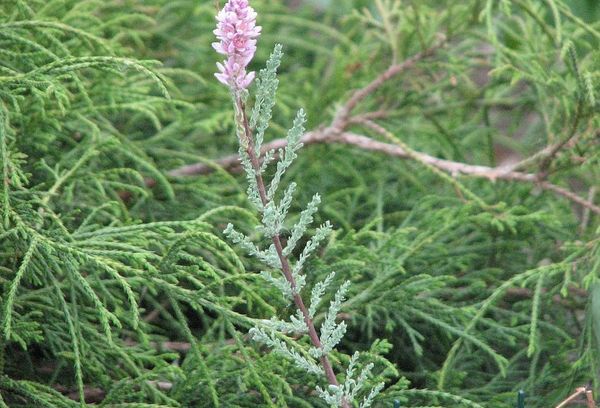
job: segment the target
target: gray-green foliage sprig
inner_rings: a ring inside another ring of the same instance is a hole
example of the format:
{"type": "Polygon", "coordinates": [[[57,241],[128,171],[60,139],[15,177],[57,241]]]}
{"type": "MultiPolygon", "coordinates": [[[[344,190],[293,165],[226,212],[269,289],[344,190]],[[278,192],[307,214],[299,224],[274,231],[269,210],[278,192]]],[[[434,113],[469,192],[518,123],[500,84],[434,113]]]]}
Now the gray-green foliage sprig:
{"type": "MultiPolygon", "coordinates": [[[[355,372],[359,357],[359,353],[355,352],[350,361],[346,373],[346,378],[344,384],[337,386],[330,386],[325,390],[317,386],[317,392],[332,408],[340,406],[344,398],[354,401],[360,391],[365,385],[373,367],[372,363],[367,364],[360,372],[360,374],[355,379],[355,372]]],[[[359,406],[359,408],[367,408],[371,405],[376,395],[380,392],[383,387],[383,383],[379,383],[365,396],[359,406]]]]}
{"type": "MultiPolygon", "coordinates": [[[[332,407],[349,407],[366,383],[373,365],[367,365],[358,377],[354,378],[353,374],[358,357],[358,353],[352,358],[343,384],[338,384],[327,357],[341,341],[346,331],[346,322],[335,322],[349,287],[348,280],[340,286],[330,304],[318,335],[315,329],[313,319],[324,294],[333,281],[333,272],[325,280],[316,283],[311,293],[309,309],[305,307],[302,298],[302,291],[307,281],[303,268],[306,262],[322,242],[333,230],[329,221],[317,228],[315,234],[308,240],[296,262],[292,265],[288,258],[312,222],[320,201],[320,196],[316,194],[291,230],[291,235],[285,248],[280,243],[280,235],[284,232],[286,216],[292,202],[296,184],[291,182],[283,193],[279,203],[276,198],[283,177],[297,156],[297,152],[302,146],[300,140],[305,130],[306,115],[303,110],[299,111],[287,136],[287,146],[282,150],[266,152],[263,163],[259,165],[259,153],[272,115],[278,83],[276,72],[282,57],[281,45],[277,45],[257,80],[257,95],[248,128],[243,111],[246,95],[234,95],[241,160],[249,182],[248,195],[251,201],[262,214],[261,225],[256,227],[258,233],[273,240],[273,244],[262,250],[248,237],[229,224],[224,232],[230,240],[244,248],[247,253],[279,272],[261,271],[261,277],[281,291],[284,299],[295,302],[296,314],[291,316],[289,322],[272,317],[261,326],[249,329],[252,339],[268,346],[277,353],[293,361],[297,367],[311,374],[326,375],[329,382],[328,392],[317,387],[318,394],[332,407]],[[308,354],[299,352],[293,342],[288,343],[278,338],[291,333],[308,333],[312,343],[308,354]],[[274,174],[267,190],[264,184],[263,177],[268,165],[275,156],[279,157],[274,174]]],[[[360,406],[367,408],[384,385],[378,384],[364,399],[360,406]]]]}

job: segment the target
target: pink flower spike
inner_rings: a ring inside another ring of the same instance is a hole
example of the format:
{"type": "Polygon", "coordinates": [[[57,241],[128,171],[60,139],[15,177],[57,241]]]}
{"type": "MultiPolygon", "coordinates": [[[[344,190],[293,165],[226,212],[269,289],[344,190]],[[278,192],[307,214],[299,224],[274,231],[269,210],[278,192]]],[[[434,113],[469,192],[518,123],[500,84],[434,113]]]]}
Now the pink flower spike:
{"type": "Polygon", "coordinates": [[[256,49],[256,38],[260,36],[261,27],[256,25],[256,18],[257,14],[249,4],[248,0],[228,0],[224,7],[217,15],[217,28],[213,31],[219,41],[212,44],[216,52],[226,56],[226,60],[217,64],[219,72],[215,74],[216,78],[224,84],[229,86],[235,93],[248,88],[255,76],[255,72],[246,72],[246,68],[254,56],[256,49]]]}

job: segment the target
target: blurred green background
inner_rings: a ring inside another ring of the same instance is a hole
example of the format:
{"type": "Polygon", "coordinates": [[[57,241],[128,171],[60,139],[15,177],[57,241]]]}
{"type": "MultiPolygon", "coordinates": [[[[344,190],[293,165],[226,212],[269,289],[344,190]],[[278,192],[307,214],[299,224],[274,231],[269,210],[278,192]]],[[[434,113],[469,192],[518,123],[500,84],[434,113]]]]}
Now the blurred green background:
{"type": "MultiPolygon", "coordinates": [[[[300,3],[322,9],[329,8],[340,14],[346,13],[359,6],[367,6],[370,2],[363,0],[350,1],[328,0],[287,0],[292,5],[300,3]]],[[[586,21],[591,22],[596,21],[600,19],[600,1],[596,0],[571,0],[565,2],[570,4],[575,13],[586,21]]],[[[440,7],[446,7],[447,2],[439,1],[440,4],[444,5],[440,7]]]]}

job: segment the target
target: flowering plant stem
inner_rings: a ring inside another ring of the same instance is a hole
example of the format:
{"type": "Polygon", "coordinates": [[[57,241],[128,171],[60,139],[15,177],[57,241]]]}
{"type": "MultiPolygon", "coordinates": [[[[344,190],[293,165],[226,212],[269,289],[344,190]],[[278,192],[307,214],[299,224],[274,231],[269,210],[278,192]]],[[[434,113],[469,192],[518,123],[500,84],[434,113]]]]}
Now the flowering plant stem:
{"type": "MultiPolygon", "coordinates": [[[[236,111],[236,119],[239,130],[240,143],[245,150],[253,167],[259,194],[263,207],[267,207],[269,200],[263,178],[260,169],[260,159],[255,148],[251,130],[249,124],[244,103],[241,96],[237,95],[235,98],[236,111]]],[[[281,264],[281,269],[284,276],[291,287],[295,305],[301,312],[305,323],[308,329],[308,334],[313,346],[318,349],[322,347],[320,338],[302,298],[296,289],[297,287],[296,282],[292,274],[289,261],[283,253],[283,248],[279,234],[275,234],[272,238],[273,243],[281,264]]],[[[339,385],[328,356],[325,354],[319,358],[328,381],[330,385],[338,386],[339,385]]],[[[342,400],[342,408],[351,408],[347,401],[342,400]]]]}

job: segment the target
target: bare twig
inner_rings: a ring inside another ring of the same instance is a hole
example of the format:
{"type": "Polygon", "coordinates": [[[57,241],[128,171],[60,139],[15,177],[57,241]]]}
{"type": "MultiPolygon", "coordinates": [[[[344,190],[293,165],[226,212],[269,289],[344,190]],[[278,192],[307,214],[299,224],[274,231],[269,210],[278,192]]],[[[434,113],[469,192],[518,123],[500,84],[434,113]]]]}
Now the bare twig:
{"type": "MultiPolygon", "coordinates": [[[[232,172],[241,170],[240,165],[239,154],[233,154],[214,161],[215,165],[210,165],[201,162],[183,166],[169,171],[168,175],[172,177],[190,176],[197,175],[208,174],[214,171],[217,166],[232,172]]],[[[303,135],[301,142],[305,145],[327,142],[330,138],[330,131],[313,131],[303,135]]],[[[268,151],[273,150],[277,151],[287,145],[287,139],[277,139],[262,145],[261,152],[261,156],[268,151]]]]}
{"type": "Polygon", "coordinates": [[[546,190],[551,191],[568,199],[597,214],[600,214],[600,207],[596,205],[592,202],[590,202],[569,190],[545,181],[538,184],[541,188],[546,190]]]}
{"type": "Polygon", "coordinates": [[[571,138],[570,138],[568,142],[560,142],[550,145],[535,153],[521,161],[510,166],[506,168],[511,171],[521,170],[529,166],[542,161],[555,154],[560,150],[564,148],[572,148],[577,142],[584,133],[578,133],[571,138]]]}
{"type": "Polygon", "coordinates": [[[593,399],[591,391],[586,387],[578,387],[575,392],[568,397],[559,404],[554,408],[561,408],[565,407],[576,400],[579,397],[585,394],[587,398],[587,408],[595,408],[595,403],[593,399]],[[590,405],[590,401],[591,403],[593,405],[590,405]]]}
{"type": "MultiPolygon", "coordinates": [[[[493,167],[474,165],[442,159],[419,152],[414,152],[421,162],[429,164],[454,176],[461,175],[487,179],[491,181],[502,180],[531,183],[568,199],[595,213],[600,215],[600,207],[580,196],[564,188],[546,181],[540,182],[536,174],[507,170],[501,167],[493,167]]],[[[326,128],[306,133],[300,140],[305,145],[321,143],[334,143],[350,145],[369,151],[379,152],[387,155],[404,159],[408,159],[412,156],[400,146],[378,141],[368,137],[350,132],[337,132],[331,128],[326,128]]],[[[201,163],[197,163],[170,170],[169,175],[175,177],[205,174],[214,171],[214,167],[201,163]]],[[[235,154],[218,159],[215,163],[227,170],[234,171],[239,167],[239,156],[235,154]]],[[[263,146],[263,152],[284,147],[287,143],[285,139],[277,139],[263,146]]]]}
{"type": "Polygon", "coordinates": [[[363,88],[356,90],[348,100],[337,113],[332,123],[331,127],[341,130],[345,128],[352,112],[359,103],[374,92],[388,81],[403,72],[412,67],[418,62],[432,55],[441,47],[445,45],[447,39],[441,34],[438,42],[433,46],[412,56],[401,63],[392,65],[384,72],[363,88]]]}
{"type": "Polygon", "coordinates": [[[596,404],[594,399],[593,396],[592,390],[588,390],[590,389],[586,390],[586,396],[587,408],[596,408],[596,404]]]}

